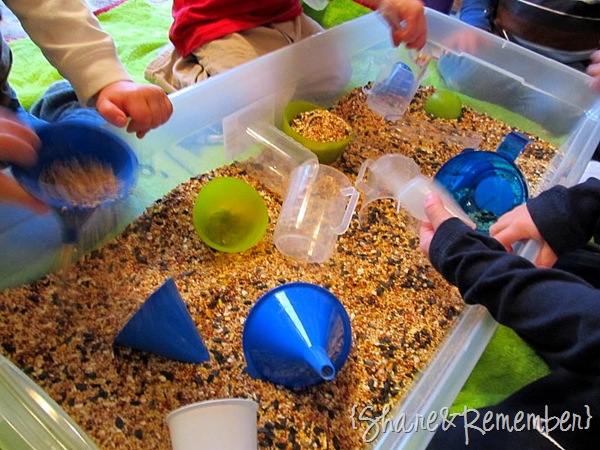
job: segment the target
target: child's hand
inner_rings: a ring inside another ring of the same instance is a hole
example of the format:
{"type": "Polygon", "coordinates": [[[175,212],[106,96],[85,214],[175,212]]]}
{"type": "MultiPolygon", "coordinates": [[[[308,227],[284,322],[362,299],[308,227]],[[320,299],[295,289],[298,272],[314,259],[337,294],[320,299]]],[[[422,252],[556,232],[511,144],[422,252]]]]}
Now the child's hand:
{"type": "Polygon", "coordinates": [[[173,111],[172,105],[168,97],[160,87],[154,85],[137,83],[129,81],[118,81],[103,88],[96,96],[96,108],[102,117],[110,123],[118,127],[127,127],[127,131],[136,133],[137,137],[141,138],[149,131],[165,123],[170,117],[173,111]]]}
{"type": "Polygon", "coordinates": [[[427,37],[427,24],[424,12],[424,4],[419,0],[380,0],[378,9],[390,26],[392,30],[392,42],[397,46],[403,43],[409,48],[420,50],[424,47],[427,37]]]}
{"type": "MultiPolygon", "coordinates": [[[[23,124],[8,110],[0,109],[0,163],[13,164],[21,166],[26,166],[34,164],[37,158],[37,150],[40,144],[39,138],[35,132],[23,124]]],[[[0,172],[0,202],[9,203],[26,207],[39,214],[44,214],[49,212],[50,208],[43,202],[27,193],[13,178],[7,174],[0,172]]]]}
{"type": "Polygon", "coordinates": [[[528,211],[526,204],[522,204],[501,216],[496,223],[491,226],[489,231],[490,235],[501,243],[507,251],[511,252],[514,244],[520,241],[524,241],[532,239],[540,243],[540,249],[535,259],[534,263],[537,267],[544,268],[548,268],[553,266],[557,259],[556,255],[540,234],[528,211]]]}
{"type": "Polygon", "coordinates": [[[587,67],[587,74],[595,78],[592,83],[593,88],[600,92],[600,50],[596,50],[591,57],[591,64],[587,67]]]}
{"type": "Polygon", "coordinates": [[[455,216],[446,209],[441,197],[436,194],[430,194],[425,198],[424,207],[425,213],[428,220],[424,220],[421,222],[419,235],[420,239],[420,248],[429,258],[429,250],[431,242],[438,227],[445,221],[455,216]]]}
{"type": "MultiPolygon", "coordinates": [[[[458,218],[474,230],[476,226],[465,213],[459,214],[451,212],[453,208],[449,208],[444,202],[443,197],[436,193],[431,193],[426,196],[424,203],[424,210],[428,220],[423,220],[420,225],[420,230],[419,234],[420,240],[420,248],[429,258],[429,250],[431,242],[438,227],[445,221],[451,218],[458,218]]],[[[459,208],[457,204],[455,207],[459,208]]]]}

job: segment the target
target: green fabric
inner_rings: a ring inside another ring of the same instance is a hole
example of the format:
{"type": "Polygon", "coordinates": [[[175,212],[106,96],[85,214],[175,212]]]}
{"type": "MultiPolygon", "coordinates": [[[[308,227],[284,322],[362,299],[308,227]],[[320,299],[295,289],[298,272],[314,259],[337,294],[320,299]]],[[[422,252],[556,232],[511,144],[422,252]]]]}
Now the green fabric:
{"type": "MultiPolygon", "coordinates": [[[[455,403],[453,410],[462,410],[464,405],[478,407],[496,403],[519,388],[547,373],[547,367],[515,333],[500,326],[455,403]]],[[[171,2],[151,3],[146,0],[125,1],[127,2],[99,16],[104,29],[114,37],[121,59],[136,81],[145,82],[143,75],[144,69],[156,54],[158,49],[167,43],[167,32],[171,22],[171,2]]],[[[35,45],[28,38],[10,42],[14,55],[14,65],[10,77],[10,82],[17,92],[24,107],[29,108],[53,81],[60,79],[60,75],[49,65],[35,45]]],[[[307,13],[328,28],[371,11],[349,0],[334,0],[324,11],[316,11],[306,8],[307,13]]],[[[510,123],[514,117],[497,110],[487,112],[510,123]]],[[[433,72],[427,79],[427,83],[436,84],[440,81],[433,72]]],[[[477,105],[483,107],[494,109],[489,105],[477,105]]]]}
{"type": "Polygon", "coordinates": [[[324,10],[318,11],[313,9],[306,5],[304,5],[305,13],[321,24],[325,28],[329,28],[355,18],[372,11],[372,10],[351,0],[333,0],[324,10]]]}
{"type": "Polygon", "coordinates": [[[521,339],[515,332],[505,326],[499,326],[486,349],[482,355],[477,365],[454,402],[450,412],[461,412],[466,408],[477,408],[496,404],[524,386],[548,373],[549,369],[543,360],[528,346],[521,339]]]}
{"type": "MultiPolygon", "coordinates": [[[[167,32],[172,21],[171,12],[171,3],[167,1],[160,3],[150,3],[146,0],[128,0],[98,17],[106,31],[113,36],[120,56],[125,65],[136,81],[141,82],[146,82],[143,75],[146,66],[156,54],[156,50],[168,42],[167,32]]],[[[48,86],[53,82],[61,79],[59,73],[46,61],[38,47],[34,45],[28,37],[9,42],[13,55],[13,66],[9,79],[10,84],[16,91],[23,107],[27,109],[40,97],[48,86]],[[37,70],[30,70],[33,66],[37,70]]]]}

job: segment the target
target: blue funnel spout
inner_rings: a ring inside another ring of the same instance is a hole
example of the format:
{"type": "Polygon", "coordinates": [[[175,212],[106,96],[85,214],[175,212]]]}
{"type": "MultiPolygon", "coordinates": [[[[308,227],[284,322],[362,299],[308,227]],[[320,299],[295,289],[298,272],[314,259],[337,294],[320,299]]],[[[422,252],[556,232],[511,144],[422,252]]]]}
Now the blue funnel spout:
{"type": "Polygon", "coordinates": [[[333,379],[336,374],[336,370],[327,353],[322,347],[309,347],[305,353],[306,362],[317,372],[322,379],[328,381],[333,379]]]}

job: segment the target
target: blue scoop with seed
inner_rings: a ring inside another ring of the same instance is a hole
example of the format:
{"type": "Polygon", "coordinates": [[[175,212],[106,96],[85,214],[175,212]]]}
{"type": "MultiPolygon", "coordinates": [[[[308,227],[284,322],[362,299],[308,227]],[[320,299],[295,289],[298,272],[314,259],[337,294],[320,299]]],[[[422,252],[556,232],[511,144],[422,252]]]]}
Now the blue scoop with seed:
{"type": "Polygon", "coordinates": [[[503,140],[495,152],[478,150],[467,148],[444,164],[433,178],[446,189],[474,222],[479,230],[487,232],[489,228],[500,216],[526,201],[529,194],[526,180],[521,171],[514,162],[517,157],[530,142],[528,138],[518,132],[510,132],[503,140]]]}

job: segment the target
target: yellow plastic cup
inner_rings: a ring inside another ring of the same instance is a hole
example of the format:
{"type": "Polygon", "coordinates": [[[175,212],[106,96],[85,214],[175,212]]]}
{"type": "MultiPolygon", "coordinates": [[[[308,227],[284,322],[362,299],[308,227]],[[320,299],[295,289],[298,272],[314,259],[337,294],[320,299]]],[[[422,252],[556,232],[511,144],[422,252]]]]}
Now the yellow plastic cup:
{"type": "Polygon", "coordinates": [[[289,103],[284,110],[284,115],[282,127],[285,133],[311,151],[317,156],[319,163],[324,164],[331,164],[337,160],[342,154],[352,139],[352,134],[348,137],[342,140],[334,142],[329,142],[317,141],[306,138],[294,130],[290,125],[291,122],[298,114],[316,109],[325,109],[321,106],[307,101],[297,100],[289,103]]]}
{"type": "Polygon", "coordinates": [[[202,241],[212,248],[224,252],[242,252],[256,245],[263,237],[268,226],[268,210],[262,197],[252,186],[240,179],[233,177],[220,177],[209,181],[200,191],[196,199],[193,212],[193,221],[195,229],[202,241]]]}

